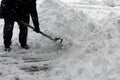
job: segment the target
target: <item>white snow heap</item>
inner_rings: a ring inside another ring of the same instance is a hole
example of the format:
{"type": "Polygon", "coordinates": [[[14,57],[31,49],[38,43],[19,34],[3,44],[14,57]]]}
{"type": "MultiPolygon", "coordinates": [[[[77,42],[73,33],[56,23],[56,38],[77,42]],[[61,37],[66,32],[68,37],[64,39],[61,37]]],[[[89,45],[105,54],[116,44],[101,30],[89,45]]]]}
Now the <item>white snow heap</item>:
{"type": "Polygon", "coordinates": [[[38,9],[40,10],[39,13],[39,17],[41,25],[41,30],[45,30],[44,32],[48,33],[46,34],[51,34],[51,36],[57,36],[62,38],[67,41],[68,41],[73,45],[84,45],[84,47],[93,46],[94,44],[94,48],[98,48],[96,47],[103,45],[100,41],[106,37],[101,35],[104,35],[104,31],[103,33],[100,28],[102,27],[98,26],[97,22],[93,20],[87,15],[82,11],[78,11],[78,9],[73,8],[68,5],[64,3],[59,0],[44,0],[42,5],[40,5],[38,9]],[[97,43],[100,42],[99,44],[97,43]]]}
{"type": "Polygon", "coordinates": [[[82,5],[99,5],[104,6],[102,5],[107,6],[111,7],[120,6],[120,0],[60,0],[67,3],[74,3],[82,5]]]}
{"type": "Polygon", "coordinates": [[[118,6],[120,6],[120,0],[102,0],[103,4],[111,7],[118,6]]]}

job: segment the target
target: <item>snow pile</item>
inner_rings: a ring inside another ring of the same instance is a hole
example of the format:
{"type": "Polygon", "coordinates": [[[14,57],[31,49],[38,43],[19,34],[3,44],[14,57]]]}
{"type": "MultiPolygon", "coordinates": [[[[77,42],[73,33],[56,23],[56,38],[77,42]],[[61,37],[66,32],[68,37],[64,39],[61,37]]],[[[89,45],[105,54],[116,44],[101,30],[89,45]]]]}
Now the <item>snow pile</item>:
{"type": "Polygon", "coordinates": [[[100,5],[101,4],[101,0],[82,0],[79,2],[82,2],[83,4],[83,2],[87,4],[96,5],[100,5]]]}
{"type": "Polygon", "coordinates": [[[103,0],[103,4],[111,7],[118,6],[120,5],[120,0],[103,0]]]}
{"type": "Polygon", "coordinates": [[[84,4],[89,4],[96,5],[101,4],[101,0],[60,0],[67,3],[74,3],[79,4],[79,3],[83,5],[84,4]]]}
{"type": "MultiPolygon", "coordinates": [[[[111,7],[118,6],[120,5],[120,0],[88,0],[84,2],[87,2],[88,4],[97,5],[106,5],[111,7]]],[[[85,0],[80,1],[83,2],[85,0]]]]}
{"type": "Polygon", "coordinates": [[[53,36],[58,36],[64,39],[70,43],[71,45],[78,46],[78,45],[85,48],[86,47],[88,47],[94,50],[95,50],[99,47],[102,47],[103,45],[102,41],[107,37],[104,36],[104,32],[102,32],[102,30],[98,23],[90,18],[89,16],[84,13],[82,12],[84,11],[79,11],[76,9],[69,6],[65,4],[60,1],[56,0],[44,0],[43,4],[39,6],[39,17],[41,24],[42,30],[44,30],[47,34],[51,34],[53,36]]]}
{"type": "MultiPolygon", "coordinates": [[[[120,27],[119,29],[120,21],[120,12],[117,13],[113,11],[111,12],[110,12],[108,16],[104,18],[103,19],[101,23],[96,23],[98,22],[92,21],[87,15],[88,20],[87,18],[86,20],[93,23],[91,24],[96,25],[94,30],[90,32],[88,31],[92,29],[88,27],[92,26],[89,23],[89,26],[85,27],[84,25],[84,30],[80,25],[79,29],[80,28],[85,31],[83,33],[86,35],[82,35],[85,37],[82,37],[83,41],[82,42],[85,46],[84,47],[85,51],[79,46],[80,48],[77,47],[77,49],[72,49],[72,51],[66,56],[61,58],[60,61],[61,61],[55,69],[54,74],[57,73],[58,75],[60,79],[56,78],[59,80],[80,80],[78,79],[85,80],[114,80],[114,79],[118,80],[120,79],[118,74],[120,74],[119,69],[120,65],[119,62],[120,54],[119,56],[120,40],[120,27]],[[93,54],[88,54],[92,51],[94,51],[93,54]],[[63,75],[63,77],[60,76],[63,75]],[[90,21],[89,20],[90,19],[91,20],[91,21],[90,21]],[[89,32],[88,34],[86,33],[89,32]],[[90,44],[89,46],[87,45],[90,44]],[[63,63],[62,61],[63,59],[63,63]],[[58,73],[56,72],[60,72],[58,73]],[[103,48],[100,48],[101,47],[103,48]]],[[[78,38],[76,37],[74,38],[78,40],[78,38]]],[[[79,36],[81,39],[81,35],[79,36]]],[[[77,44],[81,43],[81,41],[80,42],[77,44]]],[[[82,46],[83,48],[83,45],[82,46]]]]}
{"type": "Polygon", "coordinates": [[[99,5],[104,6],[102,5],[107,6],[111,7],[120,6],[120,0],[60,0],[67,3],[73,3],[83,5],[99,5]]]}
{"type": "Polygon", "coordinates": [[[113,41],[117,41],[118,43],[119,30],[118,25],[119,27],[119,18],[114,12],[109,14],[107,18],[106,16],[103,20],[103,22],[99,23],[97,22],[89,16],[87,15],[90,13],[85,14],[82,10],[78,11],[78,9],[72,8],[69,6],[59,1],[55,0],[45,0],[43,3],[43,5],[40,5],[41,10],[39,15],[41,24],[41,28],[47,33],[52,35],[53,36],[59,36],[66,40],[67,41],[69,41],[70,45],[74,47],[71,48],[71,50],[69,46],[69,51],[63,51],[64,55],[62,55],[62,57],[56,59],[55,64],[58,64],[54,67],[53,71],[50,71],[49,74],[50,74],[49,79],[62,80],[80,80],[78,79],[85,80],[92,80],[92,79],[96,80],[100,80],[105,79],[107,80],[116,78],[119,79],[116,75],[118,73],[117,70],[117,68],[116,70],[113,62],[117,60],[112,57],[115,56],[116,55],[109,55],[107,54],[115,52],[113,50],[114,47],[118,49],[119,45],[116,46],[117,43],[113,41]],[[113,72],[115,73],[111,78],[111,73],[113,72]],[[112,61],[111,58],[113,58],[115,60],[113,61],[112,61]],[[92,53],[90,56],[89,53],[92,53]],[[43,13],[42,15],[40,14],[43,13]]]}
{"type": "Polygon", "coordinates": [[[106,48],[108,48],[110,53],[115,52],[113,51],[115,48],[116,52],[119,47],[120,43],[119,44],[120,36],[120,12],[118,11],[113,11],[111,12],[110,12],[106,18],[105,17],[103,21],[105,21],[101,24],[103,24],[104,31],[107,32],[105,33],[109,35],[109,37],[106,41],[106,46],[107,44],[106,48]]]}

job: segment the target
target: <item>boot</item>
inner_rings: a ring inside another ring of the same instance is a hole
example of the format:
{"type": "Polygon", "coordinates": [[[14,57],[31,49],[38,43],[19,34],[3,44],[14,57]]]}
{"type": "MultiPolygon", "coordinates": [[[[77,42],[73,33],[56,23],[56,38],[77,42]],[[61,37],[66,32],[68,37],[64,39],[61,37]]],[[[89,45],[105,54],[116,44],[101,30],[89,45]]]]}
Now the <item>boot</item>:
{"type": "Polygon", "coordinates": [[[21,45],[21,47],[25,49],[29,49],[30,47],[27,45],[21,45]]]}
{"type": "Polygon", "coordinates": [[[9,52],[11,51],[11,48],[9,47],[5,47],[4,51],[9,52]]]}

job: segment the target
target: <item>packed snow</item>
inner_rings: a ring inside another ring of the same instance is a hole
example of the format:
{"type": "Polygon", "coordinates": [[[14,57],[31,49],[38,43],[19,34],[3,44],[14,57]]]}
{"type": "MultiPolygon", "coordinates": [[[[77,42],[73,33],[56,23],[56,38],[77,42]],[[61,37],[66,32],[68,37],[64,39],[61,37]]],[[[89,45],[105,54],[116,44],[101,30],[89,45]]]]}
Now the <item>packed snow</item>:
{"type": "MultiPolygon", "coordinates": [[[[12,47],[12,52],[5,52],[4,50],[3,39],[2,34],[3,36],[3,29],[4,21],[2,18],[0,21],[0,76],[0,80],[119,80],[120,78],[120,53],[119,55],[120,49],[120,15],[119,0],[113,0],[115,4],[111,6],[112,5],[108,5],[108,3],[113,1],[107,0],[79,0],[81,2],[74,3],[68,3],[64,1],[56,0],[40,0],[42,1],[37,1],[37,6],[40,25],[41,31],[42,31],[47,34],[54,38],[59,37],[63,39],[62,45],[61,43],[52,41],[45,37],[40,34],[34,32],[33,30],[29,29],[28,42],[30,46],[30,50],[25,50],[20,47],[18,40],[18,36],[19,32],[18,26],[15,22],[14,28],[11,49],[12,47]],[[85,1],[88,4],[84,4],[85,1]]],[[[30,25],[33,25],[31,20],[30,25]]]]}

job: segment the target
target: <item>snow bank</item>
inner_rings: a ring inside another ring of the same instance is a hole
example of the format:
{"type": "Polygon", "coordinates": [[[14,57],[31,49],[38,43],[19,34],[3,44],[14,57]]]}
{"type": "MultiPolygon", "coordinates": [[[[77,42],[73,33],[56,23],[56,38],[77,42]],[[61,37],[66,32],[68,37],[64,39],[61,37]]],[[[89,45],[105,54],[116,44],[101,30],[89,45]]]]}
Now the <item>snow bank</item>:
{"type": "Polygon", "coordinates": [[[67,3],[74,3],[82,5],[99,5],[104,6],[102,5],[112,7],[119,6],[120,4],[120,0],[60,0],[67,3]]]}
{"type": "Polygon", "coordinates": [[[69,6],[58,0],[44,0],[43,4],[39,6],[39,17],[41,25],[41,29],[48,34],[51,34],[51,36],[58,36],[62,38],[66,41],[69,41],[70,45],[75,45],[73,46],[81,45],[83,47],[88,47],[88,46],[92,48],[94,47],[96,51],[96,48],[102,46],[103,44],[101,42],[103,38],[104,40],[105,36],[101,36],[104,35],[104,32],[100,31],[102,30],[98,23],[92,19],[86,14],[82,11],[78,11],[78,10],[69,6]]]}
{"type": "Polygon", "coordinates": [[[87,13],[87,14],[82,11],[71,7],[59,1],[55,0],[45,0],[43,3],[39,8],[41,8],[39,12],[39,14],[41,25],[42,30],[49,34],[50,34],[53,36],[57,36],[61,37],[65,40],[69,42],[72,47],[72,49],[71,50],[69,46],[69,51],[63,51],[64,54],[65,52],[64,56],[60,57],[61,58],[56,59],[55,64],[57,64],[55,68],[49,73],[50,75],[49,79],[62,80],[77,80],[81,79],[82,80],[90,80],[94,79],[95,80],[100,80],[104,79],[108,80],[111,75],[112,71],[113,72],[117,74],[116,70],[112,70],[114,69],[114,61],[111,60],[112,55],[107,55],[110,53],[114,52],[112,48],[115,48],[120,46],[118,45],[116,46],[117,43],[115,42],[114,41],[118,40],[119,30],[118,25],[119,27],[119,17],[113,12],[111,12],[108,16],[103,19],[103,22],[99,23],[93,19],[89,16],[87,15],[90,13],[87,13]],[[89,53],[92,53],[90,56],[89,53]],[[109,56],[110,58],[107,57],[109,56]]]}
{"type": "Polygon", "coordinates": [[[106,15],[106,19],[105,17],[103,21],[105,21],[101,24],[103,24],[103,28],[107,35],[108,33],[109,37],[106,41],[107,42],[105,42],[107,46],[105,47],[108,48],[110,53],[115,52],[113,50],[115,49],[116,52],[118,48],[116,47],[119,47],[120,43],[119,42],[120,38],[119,40],[120,32],[120,12],[118,11],[113,11],[109,13],[107,17],[106,15]]]}
{"type": "Polygon", "coordinates": [[[90,4],[94,5],[102,3],[101,2],[101,0],[60,0],[67,3],[79,3],[83,5],[84,4],[90,4]]]}
{"type": "Polygon", "coordinates": [[[120,5],[120,0],[103,0],[103,4],[111,7],[118,6],[120,5]]]}

